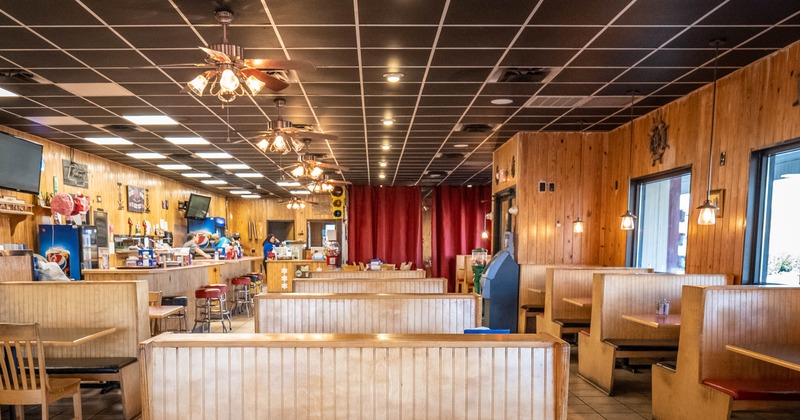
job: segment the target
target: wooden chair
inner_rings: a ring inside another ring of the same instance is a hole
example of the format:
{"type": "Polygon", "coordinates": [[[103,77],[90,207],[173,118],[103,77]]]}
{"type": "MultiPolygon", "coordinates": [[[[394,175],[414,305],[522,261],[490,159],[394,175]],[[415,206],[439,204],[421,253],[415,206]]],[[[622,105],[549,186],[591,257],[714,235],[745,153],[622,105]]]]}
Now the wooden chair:
{"type": "Polygon", "coordinates": [[[413,263],[412,261],[408,261],[410,262],[401,263],[400,267],[400,271],[410,271],[413,265],[413,263]]]}
{"type": "Polygon", "coordinates": [[[47,419],[49,415],[48,405],[52,402],[71,395],[73,399],[74,418],[82,419],[82,412],[80,386],[80,378],[57,378],[49,379],[45,369],[45,358],[38,324],[0,324],[0,400],[4,404],[15,405],[19,418],[24,418],[23,405],[40,404],[41,408],[42,418],[47,419]]]}
{"type": "Polygon", "coordinates": [[[471,265],[471,255],[456,255],[456,274],[455,278],[456,284],[456,293],[471,293],[474,288],[474,274],[471,265]]]}
{"type": "Polygon", "coordinates": [[[384,271],[395,271],[396,269],[396,264],[381,264],[381,270],[384,271]]]}
{"type": "Polygon", "coordinates": [[[342,271],[358,271],[358,267],[357,266],[349,265],[344,265],[341,267],[342,271]]]}
{"type": "Polygon", "coordinates": [[[364,266],[363,262],[358,262],[359,271],[365,271],[365,264],[364,266]]]}

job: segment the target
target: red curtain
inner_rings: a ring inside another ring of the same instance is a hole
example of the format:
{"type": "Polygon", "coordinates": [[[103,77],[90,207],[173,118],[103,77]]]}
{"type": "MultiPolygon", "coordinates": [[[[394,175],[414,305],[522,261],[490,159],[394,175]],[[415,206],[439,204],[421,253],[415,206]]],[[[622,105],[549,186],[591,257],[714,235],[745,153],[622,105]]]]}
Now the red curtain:
{"type": "Polygon", "coordinates": [[[349,187],[348,256],[349,261],[366,262],[376,258],[388,263],[397,264],[410,261],[414,262],[413,269],[422,268],[421,191],[419,187],[378,187],[353,185],[349,187]]]}
{"type": "MultiPolygon", "coordinates": [[[[485,213],[491,213],[491,186],[469,187],[437,187],[433,189],[432,218],[432,276],[437,277],[443,277],[448,278],[448,290],[452,292],[455,288],[455,256],[461,254],[471,254],[472,249],[479,248],[489,249],[491,243],[490,239],[482,240],[481,235],[484,228],[485,213]]],[[[491,232],[491,222],[487,221],[486,228],[491,232]]]]}

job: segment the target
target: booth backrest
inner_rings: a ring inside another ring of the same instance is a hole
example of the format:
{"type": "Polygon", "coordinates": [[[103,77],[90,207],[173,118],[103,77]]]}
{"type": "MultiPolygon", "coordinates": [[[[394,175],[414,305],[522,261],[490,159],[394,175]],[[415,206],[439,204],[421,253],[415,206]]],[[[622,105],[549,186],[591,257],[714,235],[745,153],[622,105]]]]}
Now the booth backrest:
{"type": "Polygon", "coordinates": [[[480,325],[481,301],[479,295],[469,294],[329,294],[271,293],[256,296],[255,332],[260,333],[463,333],[464,329],[474,328],[480,325]]]}
{"type": "Polygon", "coordinates": [[[691,274],[687,275],[671,274],[625,274],[595,273],[593,281],[591,335],[597,336],[599,340],[630,338],[645,339],[678,339],[679,329],[675,328],[668,329],[647,327],[622,319],[623,314],[641,314],[656,313],[656,302],[662,299],[668,299],[670,304],[670,314],[681,314],[681,293],[683,285],[721,285],[732,284],[732,276],[720,274],[691,274]]]}
{"type": "Polygon", "coordinates": [[[5,282],[13,282],[34,281],[33,264],[33,252],[29,250],[13,250],[9,251],[5,250],[0,250],[0,270],[2,270],[2,275],[0,275],[0,283],[5,282]]]}
{"type": "Polygon", "coordinates": [[[39,323],[42,328],[59,328],[116,327],[117,331],[107,336],[78,345],[65,347],[46,346],[46,358],[95,357],[136,357],[138,343],[150,337],[148,309],[148,284],[143,281],[112,281],[106,282],[76,281],[71,282],[24,282],[0,283],[0,322],[17,323],[39,323]]]}
{"type": "Polygon", "coordinates": [[[447,278],[412,278],[408,279],[358,278],[296,278],[293,283],[294,292],[303,293],[419,293],[430,294],[447,292],[447,278]]]}
{"type": "Polygon", "coordinates": [[[196,419],[268,419],[332,418],[365,419],[433,418],[450,419],[485,418],[520,419],[566,419],[569,345],[548,335],[469,335],[457,334],[435,335],[403,335],[195,334],[163,334],[140,344],[144,397],[143,419],[191,418],[196,419]]]}
{"type": "Polygon", "coordinates": [[[424,270],[396,270],[382,271],[359,271],[355,272],[351,271],[313,271],[309,274],[311,278],[425,278],[426,276],[424,270]]]}
{"type": "Polygon", "coordinates": [[[746,286],[710,287],[684,286],[682,299],[683,305],[678,362],[678,368],[697,372],[697,377],[701,382],[706,379],[751,379],[760,378],[800,380],[800,372],[763,362],[733,353],[724,347],[728,344],[739,345],[772,343],[800,345],[800,330],[797,326],[797,321],[800,317],[800,287],[760,287],[746,286]]]}
{"type": "Polygon", "coordinates": [[[520,306],[525,305],[533,305],[543,307],[545,302],[546,276],[547,268],[579,268],[584,266],[573,265],[533,264],[520,264],[520,278],[519,301],[520,306]],[[530,291],[531,288],[542,291],[542,293],[538,293],[530,291]]]}
{"type": "Polygon", "coordinates": [[[596,273],[624,273],[628,274],[652,272],[652,269],[646,268],[616,267],[550,267],[546,269],[545,302],[544,317],[552,320],[587,319],[591,319],[591,311],[589,307],[581,307],[565,302],[562,298],[591,297],[593,276],[596,273]]]}

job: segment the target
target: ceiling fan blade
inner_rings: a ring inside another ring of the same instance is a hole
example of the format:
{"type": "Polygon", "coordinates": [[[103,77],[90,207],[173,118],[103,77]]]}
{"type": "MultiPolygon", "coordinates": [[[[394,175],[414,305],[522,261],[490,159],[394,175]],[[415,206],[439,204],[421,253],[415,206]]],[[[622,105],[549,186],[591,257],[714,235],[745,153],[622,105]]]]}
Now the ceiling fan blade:
{"type": "Polygon", "coordinates": [[[199,48],[207,54],[209,59],[219,63],[225,63],[229,64],[233,62],[228,55],[220,51],[215,50],[200,46],[197,48],[199,48]]]}
{"type": "Polygon", "coordinates": [[[323,182],[325,182],[334,185],[347,185],[352,184],[352,182],[346,181],[336,180],[332,180],[328,179],[323,182]]]}
{"type": "Polygon", "coordinates": [[[302,166],[302,163],[296,163],[289,166],[281,168],[278,169],[282,171],[286,171],[292,169],[293,169],[299,166],[302,166]]]}
{"type": "Polygon", "coordinates": [[[246,76],[252,76],[264,83],[267,88],[273,91],[280,91],[288,87],[288,84],[280,80],[261,71],[254,68],[243,68],[242,73],[246,76]]]}
{"type": "Polygon", "coordinates": [[[143,67],[138,68],[186,68],[190,67],[205,68],[215,68],[216,66],[212,64],[208,63],[176,63],[172,64],[167,64],[155,66],[143,67]]]}
{"type": "Polygon", "coordinates": [[[338,140],[338,136],[332,134],[312,132],[301,130],[293,130],[292,133],[293,136],[299,138],[308,138],[314,140],[338,140]]]}
{"type": "Polygon", "coordinates": [[[348,168],[333,164],[323,163],[317,163],[316,166],[321,168],[338,170],[342,171],[346,171],[349,170],[348,168]]]}
{"type": "Polygon", "coordinates": [[[315,71],[315,66],[310,62],[302,60],[286,60],[264,59],[244,59],[245,65],[259,69],[286,70],[315,71]]]}

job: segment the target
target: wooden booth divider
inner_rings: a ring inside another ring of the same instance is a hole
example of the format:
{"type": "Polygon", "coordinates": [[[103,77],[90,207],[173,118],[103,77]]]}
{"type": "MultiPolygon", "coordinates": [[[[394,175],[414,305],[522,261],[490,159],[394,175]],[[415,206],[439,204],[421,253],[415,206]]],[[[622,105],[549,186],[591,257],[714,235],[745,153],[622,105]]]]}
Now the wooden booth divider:
{"type": "Polygon", "coordinates": [[[310,273],[310,278],[395,278],[399,279],[406,278],[426,278],[425,271],[426,270],[419,269],[415,270],[392,270],[370,271],[334,271],[330,270],[314,271],[310,273]]]}
{"type": "Polygon", "coordinates": [[[0,250],[0,268],[2,266],[3,274],[0,278],[0,283],[5,282],[34,281],[33,266],[33,251],[27,250],[0,250]]]}
{"type": "Polygon", "coordinates": [[[299,293],[420,293],[424,294],[447,293],[447,278],[421,278],[399,279],[373,278],[294,278],[294,292],[299,293]]]}
{"type": "Polygon", "coordinates": [[[669,314],[681,316],[681,293],[683,285],[721,285],[732,284],[732,276],[720,274],[695,274],[689,275],[667,274],[651,274],[641,275],[599,273],[594,275],[593,284],[591,314],[591,328],[589,333],[582,332],[578,335],[579,375],[607,394],[611,394],[613,390],[615,361],[619,359],[638,358],[674,358],[677,354],[679,329],[674,327],[658,328],[650,327],[624,319],[622,315],[655,314],[658,300],[666,299],[670,302],[669,314]]]}
{"type": "Polygon", "coordinates": [[[313,294],[285,293],[281,294],[261,294],[256,296],[255,309],[255,332],[260,333],[436,333],[462,333],[466,329],[475,328],[480,325],[481,309],[481,297],[473,294],[313,294]]]}
{"type": "Polygon", "coordinates": [[[381,419],[420,418],[462,419],[494,418],[511,419],[566,419],[569,358],[569,345],[548,335],[474,335],[452,334],[439,335],[263,334],[227,334],[185,335],[163,334],[140,344],[144,400],[143,419],[193,418],[200,419],[253,419],[264,418],[287,419],[312,418],[381,419]]]}
{"type": "Polygon", "coordinates": [[[729,349],[729,345],[745,348],[762,348],[766,353],[775,352],[771,360],[794,359],[795,369],[800,368],[800,329],[796,327],[800,315],[800,287],[708,286],[684,286],[682,294],[682,311],[678,357],[676,366],[654,365],[652,375],[653,419],[681,419],[694,418],[711,420],[728,419],[732,410],[762,410],[775,409],[800,411],[800,371],[739,354],[729,349]]]}
{"type": "Polygon", "coordinates": [[[590,302],[592,294],[592,282],[594,273],[623,273],[628,274],[653,272],[651,268],[613,267],[590,267],[580,266],[576,267],[547,267],[546,272],[545,297],[544,313],[537,316],[537,333],[546,332],[560,338],[563,334],[576,333],[590,328],[591,304],[576,305],[565,301],[565,298],[575,300],[582,299],[590,302]]]}
{"type": "Polygon", "coordinates": [[[123,281],[103,282],[80,281],[76,282],[12,282],[0,283],[0,323],[38,323],[42,329],[88,329],[95,330],[115,328],[114,332],[80,344],[56,346],[44,346],[49,376],[79,377],[83,380],[111,380],[120,382],[124,419],[135,418],[141,411],[141,403],[139,367],[136,361],[138,343],[150,337],[148,310],[148,289],[146,281],[123,281]],[[68,374],[52,373],[51,368],[68,368],[68,374]],[[108,372],[109,365],[119,369],[116,373],[108,372]],[[94,369],[99,362],[105,369],[94,369]]]}

